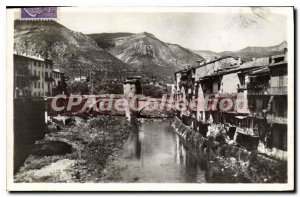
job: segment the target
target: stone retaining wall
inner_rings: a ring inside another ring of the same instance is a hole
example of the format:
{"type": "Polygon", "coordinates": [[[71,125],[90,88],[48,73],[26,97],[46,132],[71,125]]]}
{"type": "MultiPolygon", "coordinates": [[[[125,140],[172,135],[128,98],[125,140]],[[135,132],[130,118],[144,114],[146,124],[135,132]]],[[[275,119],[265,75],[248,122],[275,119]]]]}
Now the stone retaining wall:
{"type": "Polygon", "coordinates": [[[176,117],[175,118],[173,124],[177,133],[185,143],[188,148],[200,157],[205,158],[207,167],[211,165],[215,166],[213,172],[210,172],[211,176],[224,176],[228,182],[242,182],[265,183],[283,183],[287,182],[287,162],[276,160],[260,154],[256,151],[248,151],[244,148],[233,145],[225,144],[221,144],[210,137],[208,138],[204,137],[199,133],[193,130],[189,127],[185,125],[176,117]]]}

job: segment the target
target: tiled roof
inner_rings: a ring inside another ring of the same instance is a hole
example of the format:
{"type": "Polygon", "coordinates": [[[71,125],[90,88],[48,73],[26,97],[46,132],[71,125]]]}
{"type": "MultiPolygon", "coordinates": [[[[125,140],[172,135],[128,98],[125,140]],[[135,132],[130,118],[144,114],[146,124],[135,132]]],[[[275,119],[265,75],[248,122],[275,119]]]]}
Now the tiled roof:
{"type": "Polygon", "coordinates": [[[246,62],[239,67],[240,70],[251,68],[263,66],[265,66],[269,65],[269,57],[265,57],[263,58],[259,58],[252,61],[250,61],[246,62]]]}
{"type": "Polygon", "coordinates": [[[270,69],[268,67],[264,67],[259,69],[258,69],[251,72],[250,75],[257,75],[266,73],[270,72],[270,69]]]}

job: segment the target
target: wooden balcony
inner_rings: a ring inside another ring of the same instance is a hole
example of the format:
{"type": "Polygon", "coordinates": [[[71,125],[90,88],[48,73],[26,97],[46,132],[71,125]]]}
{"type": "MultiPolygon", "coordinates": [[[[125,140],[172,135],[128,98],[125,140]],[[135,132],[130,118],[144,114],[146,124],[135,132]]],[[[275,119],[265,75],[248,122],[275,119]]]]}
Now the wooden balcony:
{"type": "Polygon", "coordinates": [[[268,114],[267,117],[267,121],[270,123],[286,124],[287,124],[287,117],[275,116],[277,115],[272,114],[268,114]]]}
{"type": "Polygon", "coordinates": [[[265,117],[265,113],[261,112],[254,112],[250,110],[249,118],[250,117],[260,119],[264,119],[265,117]]]}
{"type": "Polygon", "coordinates": [[[268,94],[273,95],[287,95],[287,86],[282,86],[284,87],[270,87],[268,90],[268,94]]]}
{"type": "Polygon", "coordinates": [[[260,85],[262,86],[253,86],[247,87],[248,95],[268,95],[268,87],[264,86],[260,85]]]}
{"type": "Polygon", "coordinates": [[[236,128],[236,132],[246,135],[253,136],[258,136],[258,131],[255,129],[245,127],[241,127],[237,126],[236,128]]]}
{"type": "MultiPolygon", "coordinates": [[[[247,88],[246,87],[248,95],[287,95],[287,86],[279,87],[274,87],[258,86],[252,86],[247,88]]],[[[240,91],[244,89],[242,88],[237,89],[240,91]]]]}

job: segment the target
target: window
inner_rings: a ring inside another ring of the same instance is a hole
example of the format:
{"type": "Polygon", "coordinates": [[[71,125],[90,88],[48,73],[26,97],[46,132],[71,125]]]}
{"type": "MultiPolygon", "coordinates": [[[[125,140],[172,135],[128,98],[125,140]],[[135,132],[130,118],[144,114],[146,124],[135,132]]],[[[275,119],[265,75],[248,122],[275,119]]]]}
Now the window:
{"type": "Polygon", "coordinates": [[[42,87],[44,90],[44,83],[42,81],[42,87]]]}
{"type": "Polygon", "coordinates": [[[34,70],[34,76],[36,76],[36,70],[34,70]]]}
{"type": "Polygon", "coordinates": [[[38,87],[37,86],[35,81],[34,84],[34,88],[38,87]]]}
{"type": "Polygon", "coordinates": [[[40,88],[40,83],[38,81],[38,88],[40,88]]]}

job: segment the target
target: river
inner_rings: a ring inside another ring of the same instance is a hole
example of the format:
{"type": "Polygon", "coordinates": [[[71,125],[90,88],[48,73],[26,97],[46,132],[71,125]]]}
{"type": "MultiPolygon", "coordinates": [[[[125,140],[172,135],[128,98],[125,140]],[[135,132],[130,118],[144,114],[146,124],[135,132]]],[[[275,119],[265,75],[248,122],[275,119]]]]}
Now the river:
{"type": "Polygon", "coordinates": [[[132,134],[125,143],[122,150],[118,152],[115,158],[106,170],[108,171],[104,179],[105,182],[124,182],[126,183],[131,182],[152,183],[199,183],[206,182],[205,175],[205,171],[201,170],[194,156],[189,153],[173,130],[174,128],[170,125],[169,121],[157,119],[155,120],[151,120],[141,121],[138,127],[138,131],[132,134]]]}

